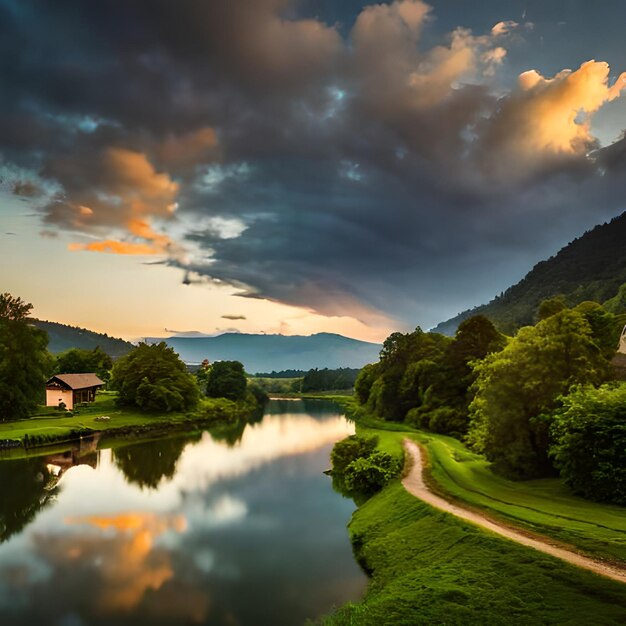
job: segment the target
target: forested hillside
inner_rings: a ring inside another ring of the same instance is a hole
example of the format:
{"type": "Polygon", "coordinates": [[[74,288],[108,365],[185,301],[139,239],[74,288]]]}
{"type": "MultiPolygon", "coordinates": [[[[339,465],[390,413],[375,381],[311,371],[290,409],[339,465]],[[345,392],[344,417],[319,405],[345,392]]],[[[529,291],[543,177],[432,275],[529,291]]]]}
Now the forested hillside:
{"type": "Polygon", "coordinates": [[[588,300],[603,303],[608,311],[622,314],[626,309],[626,212],[609,222],[595,227],[563,248],[554,256],[537,264],[523,279],[487,304],[463,312],[453,318],[438,325],[434,331],[450,335],[454,333],[460,322],[473,315],[482,314],[492,320],[501,331],[510,334],[520,327],[534,323],[538,305],[544,300],[557,295],[564,295],[566,304],[573,306],[588,300]]]}
{"type": "Polygon", "coordinates": [[[32,323],[39,328],[47,332],[49,340],[48,349],[51,353],[56,354],[72,348],[91,350],[98,346],[112,358],[116,358],[127,354],[133,346],[130,342],[117,338],[111,337],[106,334],[99,333],[82,328],[67,325],[54,322],[32,319],[32,323]]]}

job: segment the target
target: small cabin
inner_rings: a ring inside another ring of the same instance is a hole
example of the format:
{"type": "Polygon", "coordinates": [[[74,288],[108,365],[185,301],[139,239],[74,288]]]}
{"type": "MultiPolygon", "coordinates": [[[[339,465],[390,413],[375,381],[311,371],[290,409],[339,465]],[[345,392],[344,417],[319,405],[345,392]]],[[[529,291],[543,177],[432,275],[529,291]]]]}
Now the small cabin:
{"type": "Polygon", "coordinates": [[[52,377],[46,382],[46,406],[59,406],[60,403],[64,403],[67,410],[72,410],[76,404],[95,401],[96,391],[105,384],[95,373],[81,373],[79,374],[59,374],[52,377]]]}

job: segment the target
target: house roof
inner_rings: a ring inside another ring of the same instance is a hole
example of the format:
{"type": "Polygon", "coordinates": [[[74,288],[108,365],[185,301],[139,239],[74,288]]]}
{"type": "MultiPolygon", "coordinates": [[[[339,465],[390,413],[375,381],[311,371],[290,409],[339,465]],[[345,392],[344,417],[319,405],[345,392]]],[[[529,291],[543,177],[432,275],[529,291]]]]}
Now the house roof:
{"type": "Polygon", "coordinates": [[[80,373],[78,374],[57,374],[49,379],[46,384],[49,385],[55,381],[59,381],[71,389],[76,390],[98,386],[103,386],[105,383],[94,373],[80,373]]]}

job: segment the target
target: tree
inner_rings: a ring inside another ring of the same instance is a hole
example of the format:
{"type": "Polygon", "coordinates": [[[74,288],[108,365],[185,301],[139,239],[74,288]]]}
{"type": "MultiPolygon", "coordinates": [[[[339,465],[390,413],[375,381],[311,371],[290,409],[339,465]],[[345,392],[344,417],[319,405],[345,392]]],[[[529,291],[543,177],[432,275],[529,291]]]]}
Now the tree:
{"type": "Polygon", "coordinates": [[[7,293],[0,294],[0,421],[6,421],[26,418],[34,412],[37,406],[44,399],[44,384],[52,368],[52,358],[47,351],[47,334],[28,323],[27,317],[33,306],[7,293]]]}
{"type": "Polygon", "coordinates": [[[560,312],[568,308],[563,295],[559,295],[542,301],[537,309],[536,316],[537,322],[548,318],[555,314],[560,312]]]}
{"type": "Polygon", "coordinates": [[[469,406],[473,398],[472,386],[477,377],[472,365],[484,359],[488,354],[499,351],[504,347],[506,340],[497,330],[490,320],[482,315],[476,315],[463,321],[459,326],[452,342],[448,345],[445,353],[439,363],[433,363],[431,376],[432,384],[424,394],[422,405],[412,416],[411,421],[421,427],[436,432],[461,436],[467,433],[469,406]]]}
{"type": "Polygon", "coordinates": [[[198,400],[198,389],[195,378],[188,372],[186,367],[172,348],[163,343],[149,345],[142,342],[126,356],[121,358],[114,364],[110,382],[111,388],[119,391],[118,404],[136,406],[143,410],[162,411],[180,411],[194,409],[198,400]]]}
{"type": "Polygon", "coordinates": [[[549,416],[559,404],[559,397],[565,394],[574,384],[587,383],[597,384],[607,376],[608,365],[594,341],[590,324],[580,312],[563,310],[540,322],[534,327],[524,327],[501,352],[493,353],[476,366],[477,378],[475,385],[476,395],[470,406],[470,428],[467,441],[476,450],[484,453],[498,471],[521,478],[529,478],[549,474],[553,468],[548,457],[549,439],[549,416]]]}
{"type": "Polygon", "coordinates": [[[61,353],[56,358],[55,373],[95,373],[99,378],[105,382],[109,381],[110,375],[110,371],[113,364],[111,357],[98,346],[92,350],[74,348],[61,353]]]}
{"type": "Polygon", "coordinates": [[[206,394],[207,396],[216,398],[221,397],[233,400],[241,400],[245,398],[247,381],[242,363],[235,361],[219,361],[212,364],[207,377],[206,394]]]}
{"type": "Polygon", "coordinates": [[[591,328],[593,339],[605,358],[609,360],[615,355],[623,325],[619,318],[599,304],[591,301],[585,301],[576,306],[574,310],[583,314],[591,328]]]}
{"type": "Polygon", "coordinates": [[[592,387],[578,388],[563,398],[563,406],[555,415],[551,430],[554,442],[551,451],[556,466],[567,484],[578,494],[591,499],[626,505],[626,385],[604,385],[597,390],[592,387]]]}
{"type": "Polygon", "coordinates": [[[360,404],[367,404],[372,386],[379,374],[379,364],[376,363],[366,365],[362,368],[355,381],[355,393],[360,404]]]}
{"type": "MultiPolygon", "coordinates": [[[[384,419],[395,421],[403,421],[409,410],[419,405],[423,399],[425,391],[432,382],[433,369],[432,364],[440,361],[451,339],[436,333],[425,333],[418,327],[412,334],[392,333],[383,344],[380,360],[375,369],[376,378],[371,384],[367,402],[367,407],[384,419]],[[419,365],[422,360],[425,364],[419,365]]],[[[360,390],[365,379],[361,378],[356,385],[360,390]]],[[[370,370],[369,375],[374,373],[370,370]]]]}

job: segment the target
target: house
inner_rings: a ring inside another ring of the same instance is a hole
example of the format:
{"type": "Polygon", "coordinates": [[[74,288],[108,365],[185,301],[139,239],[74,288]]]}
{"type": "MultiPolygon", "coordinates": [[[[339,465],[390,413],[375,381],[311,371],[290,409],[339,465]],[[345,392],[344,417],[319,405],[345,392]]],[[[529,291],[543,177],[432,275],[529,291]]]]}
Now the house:
{"type": "Polygon", "coordinates": [[[50,378],[46,384],[46,406],[57,406],[61,403],[64,403],[67,410],[72,410],[76,404],[86,402],[94,402],[97,389],[106,384],[93,373],[81,373],[79,374],[58,374],[50,378]]]}

